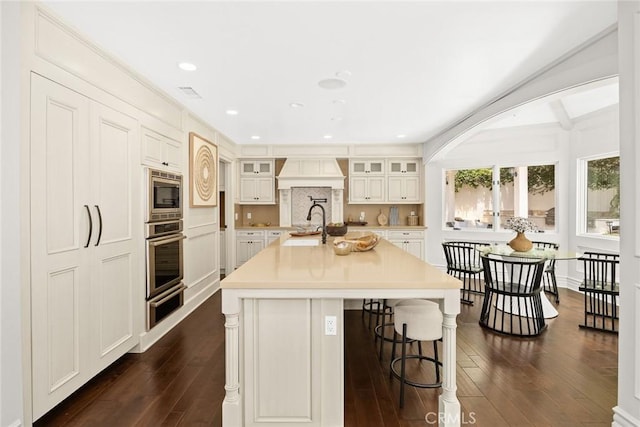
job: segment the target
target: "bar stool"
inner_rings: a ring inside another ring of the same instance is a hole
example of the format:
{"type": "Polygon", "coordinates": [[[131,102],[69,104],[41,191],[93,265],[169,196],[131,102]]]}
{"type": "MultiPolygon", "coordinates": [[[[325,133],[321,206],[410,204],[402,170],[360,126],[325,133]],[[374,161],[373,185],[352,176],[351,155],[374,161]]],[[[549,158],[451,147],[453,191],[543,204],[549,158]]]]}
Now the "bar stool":
{"type": "MultiPolygon", "coordinates": [[[[385,322],[386,316],[393,316],[394,312],[394,308],[397,304],[401,303],[405,305],[413,305],[428,304],[431,302],[424,302],[428,300],[420,299],[384,299],[382,304],[380,312],[376,319],[380,316],[382,316],[382,323],[376,322],[377,326],[374,328],[375,340],[379,338],[381,339],[379,350],[379,360],[382,360],[384,342],[401,343],[401,339],[395,331],[392,337],[385,336],[385,327],[394,326],[394,322],[385,322]]],[[[422,351],[421,343],[418,341],[420,355],[422,351]]],[[[390,358],[395,358],[395,348],[390,358]]],[[[410,339],[406,342],[411,343],[415,342],[415,340],[410,339]]]]}
{"type": "MultiPolygon", "coordinates": [[[[439,360],[438,356],[437,341],[442,338],[442,332],[443,316],[436,302],[425,300],[407,300],[397,303],[394,309],[394,328],[395,332],[402,335],[402,348],[401,357],[392,359],[390,363],[390,372],[392,376],[400,380],[400,408],[404,407],[404,385],[407,384],[414,387],[425,388],[441,388],[440,368],[442,364],[439,360]],[[435,383],[422,383],[406,378],[406,359],[416,359],[429,361],[434,363],[436,379],[435,383]],[[406,355],[406,345],[409,339],[419,341],[433,341],[434,357],[430,357],[422,355],[406,355]],[[395,366],[399,361],[401,365],[399,374],[395,366]],[[424,301],[419,303],[415,301],[424,301]]],[[[394,341],[392,353],[395,354],[395,343],[394,341]]]]}

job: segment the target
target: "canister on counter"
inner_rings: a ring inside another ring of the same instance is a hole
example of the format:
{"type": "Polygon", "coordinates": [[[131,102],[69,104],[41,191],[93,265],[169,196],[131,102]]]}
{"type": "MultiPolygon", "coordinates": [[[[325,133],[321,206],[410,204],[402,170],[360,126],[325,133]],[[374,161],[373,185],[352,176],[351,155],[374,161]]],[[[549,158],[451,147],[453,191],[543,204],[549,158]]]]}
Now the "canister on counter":
{"type": "Polygon", "coordinates": [[[417,226],[419,222],[419,217],[420,216],[416,215],[414,211],[411,211],[410,215],[408,215],[407,220],[407,225],[412,226],[417,226]]]}

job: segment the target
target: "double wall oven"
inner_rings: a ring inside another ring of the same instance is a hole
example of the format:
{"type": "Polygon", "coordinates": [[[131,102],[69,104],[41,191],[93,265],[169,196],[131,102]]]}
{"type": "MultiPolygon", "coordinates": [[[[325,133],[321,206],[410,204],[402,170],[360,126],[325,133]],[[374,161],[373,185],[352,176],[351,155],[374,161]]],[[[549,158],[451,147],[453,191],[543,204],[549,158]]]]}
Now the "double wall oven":
{"type": "Polygon", "coordinates": [[[183,243],[184,239],[182,221],[183,211],[182,188],[182,175],[147,168],[146,178],[148,187],[147,192],[148,206],[146,218],[146,267],[147,329],[151,328],[183,305],[185,286],[182,281],[184,276],[183,267],[183,243]]]}

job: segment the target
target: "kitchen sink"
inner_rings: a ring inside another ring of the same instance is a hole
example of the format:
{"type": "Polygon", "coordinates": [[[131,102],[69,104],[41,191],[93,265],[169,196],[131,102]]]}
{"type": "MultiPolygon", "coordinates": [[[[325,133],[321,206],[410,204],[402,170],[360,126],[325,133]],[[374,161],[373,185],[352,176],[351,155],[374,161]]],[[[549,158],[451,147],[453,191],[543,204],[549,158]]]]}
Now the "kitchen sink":
{"type": "Polygon", "coordinates": [[[321,240],[317,239],[299,239],[291,238],[282,243],[282,246],[318,246],[321,240]]]}

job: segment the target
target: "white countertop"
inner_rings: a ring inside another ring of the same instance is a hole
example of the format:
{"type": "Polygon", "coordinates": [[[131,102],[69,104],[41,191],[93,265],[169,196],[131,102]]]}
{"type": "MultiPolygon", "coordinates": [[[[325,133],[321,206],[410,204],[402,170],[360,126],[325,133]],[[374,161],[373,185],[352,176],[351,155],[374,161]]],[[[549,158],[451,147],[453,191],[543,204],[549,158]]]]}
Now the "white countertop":
{"type": "Polygon", "coordinates": [[[345,256],[336,255],[333,250],[333,238],[329,237],[326,245],[310,246],[282,246],[283,242],[292,237],[282,236],[279,240],[270,245],[222,280],[221,285],[223,289],[386,289],[394,288],[415,289],[461,289],[460,281],[390,243],[384,239],[372,250],[365,252],[354,252],[345,256]]]}

